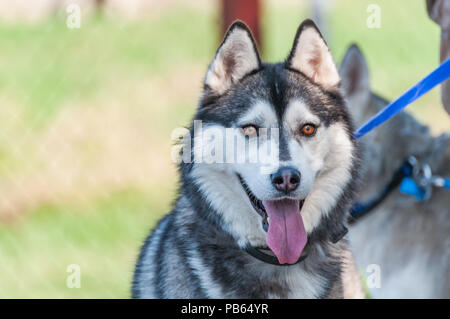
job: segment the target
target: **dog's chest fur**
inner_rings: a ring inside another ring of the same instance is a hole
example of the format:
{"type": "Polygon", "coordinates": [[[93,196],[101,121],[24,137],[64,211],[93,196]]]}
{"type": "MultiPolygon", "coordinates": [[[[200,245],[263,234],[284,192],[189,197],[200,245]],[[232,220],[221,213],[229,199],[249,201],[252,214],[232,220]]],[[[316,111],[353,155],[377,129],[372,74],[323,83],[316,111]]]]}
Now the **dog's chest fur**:
{"type": "Polygon", "coordinates": [[[235,240],[220,228],[219,221],[203,213],[195,212],[186,198],[181,198],[172,213],[162,220],[148,240],[142,251],[134,279],[133,296],[143,298],[330,298],[343,298],[343,291],[341,277],[341,256],[346,248],[344,243],[333,245],[326,243],[309,248],[307,259],[301,263],[290,266],[278,266],[265,263],[254,258],[238,247],[235,240]]]}

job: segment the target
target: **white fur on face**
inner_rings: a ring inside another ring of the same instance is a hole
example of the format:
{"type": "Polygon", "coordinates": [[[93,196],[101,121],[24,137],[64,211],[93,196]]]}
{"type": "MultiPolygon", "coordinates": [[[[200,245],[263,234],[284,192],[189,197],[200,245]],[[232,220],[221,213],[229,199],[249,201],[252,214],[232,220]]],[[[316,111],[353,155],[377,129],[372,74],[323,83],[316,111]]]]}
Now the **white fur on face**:
{"type": "Polygon", "coordinates": [[[293,57],[290,61],[291,67],[302,72],[314,82],[329,88],[335,86],[339,83],[339,76],[334,62],[327,46],[315,28],[311,26],[304,29],[299,36],[293,57]]]}
{"type": "Polygon", "coordinates": [[[205,164],[196,164],[193,169],[192,174],[201,191],[211,206],[222,218],[224,222],[224,227],[227,232],[234,237],[240,247],[244,247],[248,243],[257,246],[265,245],[265,241],[266,235],[261,225],[261,218],[253,208],[235,173],[230,170],[219,171],[211,165],[205,164]]]}
{"type": "Polygon", "coordinates": [[[274,172],[279,166],[279,158],[278,123],[276,115],[273,109],[267,102],[261,101],[257,101],[238,121],[238,127],[234,128],[226,128],[219,125],[203,125],[202,130],[202,134],[195,135],[194,150],[196,164],[201,157],[202,162],[213,165],[215,169],[221,171],[228,170],[233,175],[240,174],[252,191],[261,200],[274,198],[278,193],[273,187],[270,178],[270,174],[274,172]],[[246,138],[240,127],[251,123],[260,127],[259,133],[259,137],[246,138]]]}
{"type": "Polygon", "coordinates": [[[277,121],[277,117],[272,106],[266,101],[261,101],[256,102],[239,120],[239,125],[242,126],[248,124],[257,124],[261,127],[269,128],[270,127],[275,127],[278,125],[277,121]]]}
{"type": "Polygon", "coordinates": [[[304,146],[310,150],[306,152],[311,155],[310,161],[315,164],[317,171],[313,187],[304,204],[302,210],[302,215],[306,230],[311,231],[317,226],[322,216],[327,215],[332,208],[336,205],[337,201],[342,194],[345,186],[351,178],[351,171],[353,160],[353,146],[344,127],[341,123],[336,123],[322,129],[323,133],[319,131],[316,135],[321,134],[322,136],[317,144],[309,143],[304,146]]]}
{"type": "Polygon", "coordinates": [[[320,118],[312,112],[302,100],[297,99],[291,101],[288,105],[284,116],[285,120],[285,124],[293,133],[303,125],[306,124],[311,123],[317,126],[320,124],[320,118]]]}
{"type": "MultiPolygon", "coordinates": [[[[291,157],[289,161],[278,162],[278,153],[279,145],[278,141],[271,147],[278,151],[270,153],[275,168],[282,166],[292,166],[298,169],[301,174],[300,187],[290,196],[301,199],[306,199],[302,209],[302,216],[306,231],[310,233],[318,224],[322,216],[326,215],[336,204],[351,176],[353,146],[344,126],[339,122],[326,127],[320,124],[320,120],[301,100],[291,101],[287,108],[283,125],[290,134],[288,144],[291,157]],[[312,137],[300,137],[296,134],[302,125],[307,123],[312,123],[318,125],[317,133],[312,137]]],[[[250,189],[260,200],[277,198],[279,194],[272,185],[269,173],[262,173],[262,167],[268,162],[249,162],[249,158],[259,153],[259,149],[269,142],[263,140],[259,143],[249,143],[248,151],[240,152],[241,162],[223,162],[208,164],[214,161],[207,161],[195,164],[192,173],[205,197],[215,210],[221,214],[229,232],[242,246],[249,242],[255,245],[264,244],[266,235],[261,226],[261,218],[253,208],[236,175],[240,174],[250,189]]],[[[257,123],[261,126],[277,128],[278,124],[275,112],[269,104],[259,101],[247,111],[237,123],[257,123]]],[[[218,154],[208,151],[212,146],[204,137],[209,136],[211,131],[218,132],[224,132],[228,129],[217,125],[203,127],[203,135],[196,136],[194,142],[194,150],[208,154],[218,154]]],[[[245,145],[246,139],[239,128],[234,128],[236,145],[245,145]]],[[[222,146],[228,143],[224,138],[222,146]]]]}
{"type": "MultiPolygon", "coordinates": [[[[240,128],[228,128],[218,125],[203,125],[202,132],[194,137],[194,154],[203,154],[203,162],[194,164],[192,175],[209,203],[222,217],[225,223],[225,228],[237,241],[242,248],[249,242],[253,245],[264,245],[266,235],[261,225],[261,218],[254,209],[237,177],[237,172],[241,175],[258,197],[265,198],[267,192],[271,189],[270,174],[262,174],[263,168],[269,161],[278,162],[278,143],[271,147],[276,151],[269,155],[274,157],[252,163],[251,158],[258,158],[260,148],[264,148],[271,141],[262,139],[260,144],[249,141],[247,150],[237,149],[237,161],[213,163],[217,158],[217,153],[211,150],[218,145],[226,145],[224,150],[234,148],[233,141],[237,146],[245,145],[246,139],[240,128]],[[224,133],[222,143],[216,143],[208,137],[220,132],[224,133]],[[231,132],[234,138],[230,142],[229,134],[225,134],[226,131],[231,132]]],[[[276,128],[277,120],[275,112],[267,102],[258,101],[238,120],[239,126],[253,123],[265,128],[276,128]]]]}
{"type": "MultiPolygon", "coordinates": [[[[318,126],[316,134],[311,138],[299,137],[299,142],[290,141],[291,164],[298,168],[301,174],[301,186],[309,191],[302,209],[302,216],[306,231],[309,233],[318,225],[322,216],[327,214],[336,204],[351,176],[353,145],[344,127],[341,123],[335,123],[327,127],[323,125],[318,126]]],[[[299,100],[295,100],[290,103],[286,111],[285,122],[286,127],[291,130],[293,135],[300,129],[301,125],[308,123],[318,124],[319,118],[313,114],[305,104],[299,100]]]]}
{"type": "Polygon", "coordinates": [[[244,125],[250,123],[258,125],[261,129],[259,139],[249,139],[249,153],[252,157],[258,159],[257,163],[249,161],[241,164],[238,163],[233,167],[234,171],[240,174],[255,195],[261,200],[270,199],[276,196],[276,192],[271,183],[270,174],[274,172],[279,166],[279,133],[278,120],[275,112],[272,106],[267,101],[257,101],[239,121],[240,125],[244,125]]]}

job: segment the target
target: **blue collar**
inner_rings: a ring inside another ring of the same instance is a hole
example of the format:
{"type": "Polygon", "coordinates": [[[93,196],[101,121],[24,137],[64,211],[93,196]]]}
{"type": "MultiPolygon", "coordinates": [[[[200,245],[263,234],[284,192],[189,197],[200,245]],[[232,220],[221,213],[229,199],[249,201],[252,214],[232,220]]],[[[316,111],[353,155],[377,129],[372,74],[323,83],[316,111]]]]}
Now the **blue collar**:
{"type": "Polygon", "coordinates": [[[379,195],[368,201],[364,202],[356,202],[350,211],[350,218],[348,222],[351,224],[362,217],[367,214],[380,204],[393,190],[399,186],[400,192],[407,195],[412,195],[419,201],[427,201],[431,196],[432,191],[434,187],[450,189],[450,178],[445,178],[438,176],[433,176],[429,164],[420,164],[414,156],[410,156],[394,174],[390,181],[382,190],[379,195]]]}
{"type": "Polygon", "coordinates": [[[351,224],[367,214],[375,208],[396,188],[400,185],[405,177],[411,176],[413,168],[411,164],[407,161],[405,161],[400,168],[396,170],[393,176],[390,181],[382,190],[379,195],[366,202],[356,202],[353,206],[350,211],[350,218],[348,222],[351,224]]]}

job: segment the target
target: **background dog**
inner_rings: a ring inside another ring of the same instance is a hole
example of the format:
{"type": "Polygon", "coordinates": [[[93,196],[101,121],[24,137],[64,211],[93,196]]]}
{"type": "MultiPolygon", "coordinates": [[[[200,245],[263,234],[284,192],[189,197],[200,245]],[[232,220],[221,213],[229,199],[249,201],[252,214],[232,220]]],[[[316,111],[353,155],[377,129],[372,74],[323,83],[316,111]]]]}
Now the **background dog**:
{"type": "MultiPolygon", "coordinates": [[[[450,298],[450,194],[448,190],[435,188],[430,199],[424,202],[416,200],[413,196],[402,194],[397,186],[386,199],[367,215],[356,221],[350,232],[350,241],[358,266],[364,270],[370,264],[380,265],[381,274],[381,287],[371,289],[371,296],[379,298],[450,298]]],[[[404,111],[362,138],[363,147],[362,166],[362,187],[358,197],[359,202],[366,202],[380,194],[406,159],[413,154],[420,162],[429,164],[434,175],[450,177],[450,134],[444,134],[438,137],[431,136],[428,127],[421,124],[412,116],[404,111]]],[[[340,68],[342,83],[348,103],[357,125],[361,125],[383,108],[388,102],[370,91],[369,72],[365,59],[360,51],[355,45],[347,51],[340,68]]]]}

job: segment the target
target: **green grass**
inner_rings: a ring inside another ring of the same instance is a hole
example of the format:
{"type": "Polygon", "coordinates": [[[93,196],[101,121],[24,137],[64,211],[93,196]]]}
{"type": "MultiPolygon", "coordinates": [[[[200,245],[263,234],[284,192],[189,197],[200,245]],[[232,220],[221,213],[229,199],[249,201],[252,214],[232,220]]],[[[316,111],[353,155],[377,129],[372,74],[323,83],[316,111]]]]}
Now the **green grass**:
{"type": "Polygon", "coordinates": [[[80,29],[69,29],[65,27],[65,20],[55,17],[38,26],[12,26],[0,25],[0,92],[10,94],[26,107],[32,124],[41,124],[51,119],[53,114],[69,102],[82,100],[90,97],[100,89],[105,82],[138,79],[151,75],[157,75],[181,65],[198,61],[204,62],[208,59],[215,44],[213,17],[197,12],[192,8],[178,8],[159,18],[134,22],[118,21],[97,16],[85,21],[80,29]]]}
{"type": "Polygon", "coordinates": [[[427,17],[424,1],[409,1],[407,6],[399,1],[388,1],[384,0],[374,1],[365,0],[361,1],[347,1],[342,1],[330,17],[333,25],[332,33],[334,36],[331,49],[339,61],[343,56],[349,43],[357,42],[367,58],[372,76],[372,82],[375,90],[382,93],[391,99],[396,97],[410,86],[437,66],[439,59],[439,27],[427,17]],[[367,15],[366,8],[373,3],[379,4],[381,11],[381,29],[366,28],[367,15]],[[344,16],[346,23],[341,23],[344,16]]]}
{"type": "Polygon", "coordinates": [[[124,190],[91,200],[88,204],[66,203],[55,205],[45,205],[27,213],[26,222],[21,221],[11,224],[0,225],[0,266],[2,270],[0,290],[0,298],[11,297],[78,298],[103,297],[107,298],[120,297],[125,298],[130,296],[130,284],[133,270],[139,247],[149,230],[160,216],[169,208],[170,200],[167,196],[163,197],[145,194],[135,190],[124,190]],[[66,284],[67,268],[71,263],[81,266],[81,288],[68,288],[66,284]]]}
{"type": "MultiPolygon", "coordinates": [[[[30,168],[27,164],[32,160],[28,146],[21,146],[21,134],[31,128],[31,133],[37,133],[51,126],[58,113],[73,104],[93,106],[101,94],[108,96],[112,102],[118,101],[132,112],[140,112],[143,108],[133,108],[135,104],[148,106],[151,116],[142,113],[143,120],[149,120],[148,127],[155,145],[168,145],[171,128],[187,123],[195,108],[195,99],[188,99],[175,88],[144,101],[132,95],[127,96],[127,90],[149,79],[158,81],[187,66],[204,70],[212,58],[218,42],[217,18],[214,14],[187,7],[178,7],[168,11],[158,18],[125,22],[97,16],[84,21],[80,30],[70,30],[65,27],[65,22],[57,17],[35,26],[17,25],[0,25],[0,99],[5,111],[6,105],[19,109],[19,118],[0,116],[0,125],[8,125],[9,129],[7,136],[0,130],[0,179],[11,173],[25,176],[30,168]],[[14,149],[25,152],[24,156],[15,156],[14,149]],[[123,89],[110,90],[116,86],[123,89]]],[[[14,220],[0,223],[0,297],[68,297],[79,298],[102,297],[128,297],[134,264],[141,243],[158,218],[168,211],[174,192],[174,179],[159,177],[149,180],[149,188],[129,187],[117,192],[107,188],[103,196],[95,194],[80,201],[67,199],[43,203],[19,212],[14,220]],[[81,265],[81,289],[70,289],[66,287],[67,267],[71,264],[81,265]]],[[[328,42],[336,61],[340,61],[347,47],[356,41],[366,55],[371,72],[371,81],[376,92],[393,99],[434,68],[438,62],[439,30],[426,16],[424,1],[340,0],[329,14],[328,42]],[[382,10],[382,24],[380,29],[368,29],[365,24],[367,16],[366,9],[369,3],[378,3],[382,10]]],[[[276,8],[266,5],[264,13],[264,58],[269,61],[283,60],[289,52],[297,26],[308,14],[297,7],[276,8]]],[[[440,131],[450,129],[449,117],[443,116],[438,91],[434,90],[413,105],[411,109],[440,131]]],[[[202,78],[194,76],[191,83],[200,83],[202,78]]],[[[89,159],[96,162],[95,151],[89,159]]],[[[155,148],[155,155],[163,151],[155,148]]],[[[130,157],[128,165],[134,164],[130,157]]]]}
{"type": "MultiPolygon", "coordinates": [[[[434,69],[439,64],[439,52],[440,30],[438,26],[428,18],[424,1],[354,0],[342,0],[334,2],[334,8],[328,13],[327,28],[325,36],[335,60],[339,64],[350,44],[357,43],[364,54],[369,65],[372,89],[388,99],[393,100],[434,69]],[[369,4],[377,4],[381,9],[381,27],[373,29],[366,27],[366,21],[369,15],[366,11],[369,4]]],[[[286,7],[275,11],[267,8],[268,17],[265,21],[264,28],[267,38],[264,42],[265,46],[264,56],[270,61],[284,60],[290,50],[297,26],[303,19],[308,17],[307,12],[302,11],[295,7],[286,7]]],[[[450,129],[450,121],[440,104],[439,90],[435,89],[407,108],[431,126],[435,133],[450,129]]]]}

